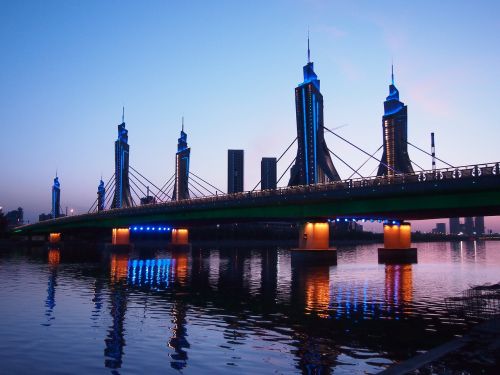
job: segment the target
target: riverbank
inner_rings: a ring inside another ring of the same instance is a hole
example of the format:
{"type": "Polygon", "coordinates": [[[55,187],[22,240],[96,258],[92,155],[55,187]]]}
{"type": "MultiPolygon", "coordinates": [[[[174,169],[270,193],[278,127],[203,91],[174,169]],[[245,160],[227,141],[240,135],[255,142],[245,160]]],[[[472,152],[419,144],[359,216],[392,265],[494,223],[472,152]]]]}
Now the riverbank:
{"type": "Polygon", "coordinates": [[[399,364],[395,365],[380,373],[384,375],[421,374],[497,374],[500,367],[500,318],[496,318],[480,324],[476,326],[467,334],[460,338],[455,339],[399,364]]]}

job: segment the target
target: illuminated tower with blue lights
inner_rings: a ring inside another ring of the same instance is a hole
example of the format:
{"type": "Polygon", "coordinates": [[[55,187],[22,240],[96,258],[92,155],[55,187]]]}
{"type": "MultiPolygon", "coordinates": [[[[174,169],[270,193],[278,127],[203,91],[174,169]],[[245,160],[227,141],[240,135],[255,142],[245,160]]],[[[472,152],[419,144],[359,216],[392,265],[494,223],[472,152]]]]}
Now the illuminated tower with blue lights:
{"type": "Polygon", "coordinates": [[[128,133],[127,129],[125,128],[124,115],[123,111],[122,119],[122,123],[118,125],[118,138],[115,142],[115,189],[112,208],[120,208],[131,207],[133,206],[133,202],[130,191],[129,178],[129,156],[128,133]]]}
{"type": "Polygon", "coordinates": [[[187,135],[184,131],[184,120],[182,117],[182,128],[180,134],[180,138],[178,138],[178,147],[176,155],[175,172],[175,180],[173,193],[172,200],[181,200],[190,198],[189,193],[189,172],[190,150],[187,145],[187,135]]]}
{"type": "Polygon", "coordinates": [[[57,172],[55,177],[54,180],[52,188],[52,208],[51,215],[52,213],[52,218],[57,218],[61,216],[60,213],[60,194],[61,196],[60,187],[60,183],[58,179],[57,172]]]}
{"type": "Polygon", "coordinates": [[[297,130],[298,148],[295,163],[292,168],[288,186],[313,184],[341,180],[330,157],[329,151],[324,138],[323,102],[323,98],[320,92],[320,82],[315,74],[313,64],[310,60],[309,37],[308,40],[308,61],[307,65],[303,67],[304,81],[295,88],[295,97],[297,130]]]}
{"type": "Polygon", "coordinates": [[[399,92],[394,83],[394,75],[392,67],[391,77],[392,79],[389,88],[389,95],[384,103],[384,114],[382,118],[383,142],[383,155],[378,169],[377,176],[390,176],[401,173],[413,173],[413,169],[411,163],[408,153],[407,147],[407,106],[399,100],[399,92]]]}
{"type": "Polygon", "coordinates": [[[97,207],[98,211],[103,211],[105,208],[105,192],[106,194],[104,183],[101,178],[98,188],[97,193],[97,201],[98,199],[97,207]]]}

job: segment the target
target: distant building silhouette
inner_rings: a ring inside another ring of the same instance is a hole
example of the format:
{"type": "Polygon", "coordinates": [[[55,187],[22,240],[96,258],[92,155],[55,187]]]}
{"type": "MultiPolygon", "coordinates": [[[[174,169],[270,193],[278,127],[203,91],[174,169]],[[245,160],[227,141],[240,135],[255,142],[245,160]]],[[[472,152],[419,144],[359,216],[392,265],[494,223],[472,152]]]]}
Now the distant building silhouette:
{"type": "Polygon", "coordinates": [[[20,206],[17,210],[9,211],[5,216],[5,218],[7,222],[7,226],[11,228],[14,227],[19,226],[24,224],[23,215],[23,210],[20,206]]]}
{"type": "Polygon", "coordinates": [[[43,221],[52,219],[52,215],[51,214],[47,214],[43,213],[39,215],[39,220],[40,222],[43,221]]]}
{"type": "Polygon", "coordinates": [[[261,190],[270,189],[276,189],[277,185],[277,158],[264,157],[261,161],[261,190]]]}
{"type": "Polygon", "coordinates": [[[479,216],[475,218],[471,217],[466,217],[463,224],[460,222],[460,218],[450,218],[450,234],[462,234],[470,236],[475,235],[481,235],[485,233],[484,218],[483,216],[479,216]]]}
{"type": "Polygon", "coordinates": [[[474,221],[473,217],[467,217],[465,218],[464,233],[467,235],[473,235],[474,233],[474,221]]]}
{"type": "Polygon", "coordinates": [[[57,176],[57,172],[55,177],[54,180],[52,188],[52,211],[51,209],[52,218],[57,218],[61,216],[60,207],[60,183],[57,176]]]}
{"type": "Polygon", "coordinates": [[[228,150],[228,188],[227,192],[229,193],[244,192],[244,150],[228,150]]]}
{"type": "Polygon", "coordinates": [[[383,142],[383,155],[378,169],[377,176],[390,176],[399,173],[413,173],[413,170],[407,149],[407,107],[403,102],[399,101],[399,92],[394,83],[394,75],[392,71],[392,82],[389,88],[389,95],[384,103],[384,114],[382,118],[383,142]]]}
{"type": "Polygon", "coordinates": [[[433,230],[432,228],[432,233],[437,234],[446,234],[446,224],[444,223],[436,223],[436,226],[433,230]]]}
{"type": "Polygon", "coordinates": [[[324,138],[323,99],[320,89],[320,83],[314,71],[314,64],[310,61],[309,38],[308,39],[308,63],[303,68],[304,81],[295,88],[295,98],[297,133],[298,147],[295,163],[291,170],[288,186],[313,184],[341,180],[332,162],[329,151],[324,138]]]}
{"type": "Polygon", "coordinates": [[[449,224],[450,234],[459,234],[461,231],[460,218],[456,217],[454,218],[450,218],[449,220],[449,224]]]}
{"type": "Polygon", "coordinates": [[[175,178],[173,194],[172,200],[181,200],[190,198],[189,191],[189,175],[190,149],[187,145],[187,135],[184,131],[184,122],[182,119],[182,127],[180,135],[180,138],[178,138],[178,146],[176,155],[175,172],[175,178]]]}
{"type": "Polygon", "coordinates": [[[124,115],[122,117],[122,123],[118,125],[118,137],[115,143],[115,188],[112,208],[116,208],[133,207],[133,202],[130,191],[129,178],[129,156],[128,133],[127,129],[125,128],[124,115]]]}
{"type": "Polygon", "coordinates": [[[475,217],[475,231],[477,235],[481,235],[485,234],[485,227],[484,220],[484,216],[477,216],[479,217],[475,217]]]}

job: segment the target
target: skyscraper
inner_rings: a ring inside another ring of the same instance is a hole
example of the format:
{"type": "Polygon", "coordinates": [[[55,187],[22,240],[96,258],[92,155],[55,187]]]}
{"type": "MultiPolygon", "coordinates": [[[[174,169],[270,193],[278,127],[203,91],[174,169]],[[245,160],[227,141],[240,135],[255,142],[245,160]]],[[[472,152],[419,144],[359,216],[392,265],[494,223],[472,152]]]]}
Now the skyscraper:
{"type": "Polygon", "coordinates": [[[176,155],[175,172],[175,178],[173,194],[172,200],[190,199],[189,190],[189,172],[190,150],[187,145],[187,135],[184,131],[184,121],[182,118],[182,127],[180,135],[180,138],[178,138],[178,147],[176,155]]]}
{"type": "Polygon", "coordinates": [[[127,129],[125,128],[124,113],[122,116],[122,123],[118,127],[118,138],[115,142],[115,189],[112,207],[113,208],[133,207],[133,202],[130,191],[129,178],[129,156],[128,133],[127,129]]]}
{"type": "Polygon", "coordinates": [[[103,211],[105,208],[105,188],[104,183],[101,178],[99,185],[98,184],[97,197],[97,207],[98,211],[103,211]]]}
{"type": "Polygon", "coordinates": [[[228,193],[244,192],[244,150],[228,150],[228,193]]]}
{"type": "Polygon", "coordinates": [[[475,231],[477,235],[481,235],[485,234],[485,227],[484,220],[484,216],[477,216],[479,217],[475,217],[475,231]]]}
{"type": "Polygon", "coordinates": [[[466,235],[473,235],[474,233],[474,224],[473,217],[465,217],[464,230],[466,235]]]}
{"type": "Polygon", "coordinates": [[[449,233],[452,234],[457,234],[461,232],[460,218],[459,217],[449,218],[449,229],[450,229],[449,233]]]}
{"type": "Polygon", "coordinates": [[[60,217],[60,183],[57,176],[57,172],[56,174],[56,178],[55,176],[52,189],[52,211],[51,209],[52,218],[56,218],[60,217]]]}
{"type": "Polygon", "coordinates": [[[276,189],[277,185],[277,159],[270,157],[264,157],[261,161],[261,190],[270,189],[276,189]]]}
{"type": "Polygon", "coordinates": [[[304,81],[295,88],[295,99],[298,147],[295,163],[291,169],[290,179],[288,185],[302,185],[335,181],[340,179],[331,159],[328,148],[324,139],[323,104],[323,98],[320,92],[320,82],[315,74],[313,64],[310,60],[309,37],[308,40],[308,62],[303,68],[304,81]]]}
{"type": "Polygon", "coordinates": [[[413,173],[413,170],[407,149],[407,107],[403,102],[399,101],[399,92],[394,83],[394,75],[392,69],[392,82],[389,88],[389,95],[384,103],[384,114],[382,118],[383,142],[383,155],[378,169],[377,176],[390,176],[400,173],[413,173]]]}

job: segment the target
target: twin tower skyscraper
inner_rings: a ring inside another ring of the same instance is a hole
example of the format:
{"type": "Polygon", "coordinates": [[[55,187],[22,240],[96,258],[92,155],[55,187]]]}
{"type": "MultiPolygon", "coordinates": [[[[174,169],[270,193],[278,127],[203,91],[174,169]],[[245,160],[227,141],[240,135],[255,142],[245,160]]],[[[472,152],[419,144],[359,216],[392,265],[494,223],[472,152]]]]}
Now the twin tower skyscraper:
{"type": "MultiPolygon", "coordinates": [[[[290,173],[289,186],[314,184],[341,180],[330,156],[330,152],[324,138],[324,130],[323,97],[320,91],[320,81],[314,71],[314,65],[310,58],[309,37],[308,40],[308,62],[303,68],[304,81],[295,88],[296,121],[298,146],[296,159],[290,173]]],[[[384,114],[382,118],[383,146],[383,153],[377,173],[378,176],[390,176],[401,173],[414,173],[407,151],[407,106],[399,100],[399,92],[394,83],[394,73],[389,88],[389,95],[384,103],[384,114]]],[[[123,118],[121,123],[118,127],[118,138],[115,143],[115,190],[112,204],[112,208],[132,207],[133,203],[129,182],[129,155],[128,132],[125,128],[125,123],[123,118]]],[[[176,177],[172,200],[189,199],[188,183],[190,150],[187,145],[187,137],[183,125],[178,143],[178,149],[176,154],[175,179],[176,177]]],[[[97,195],[104,197],[102,180],[97,195]]],[[[103,205],[99,205],[99,209],[104,209],[103,205]]]]}
{"type": "MultiPolygon", "coordinates": [[[[341,179],[331,159],[329,150],[326,144],[324,137],[323,97],[320,91],[320,82],[314,70],[314,66],[310,59],[309,37],[308,39],[308,62],[303,68],[304,81],[295,88],[295,100],[298,148],[295,163],[292,167],[288,186],[304,185],[337,181],[341,179]]],[[[394,84],[394,76],[392,72],[392,82],[389,88],[389,94],[384,104],[384,114],[382,118],[383,144],[383,153],[377,173],[378,176],[389,176],[400,173],[414,173],[407,151],[407,106],[399,100],[399,92],[394,84]]]]}

